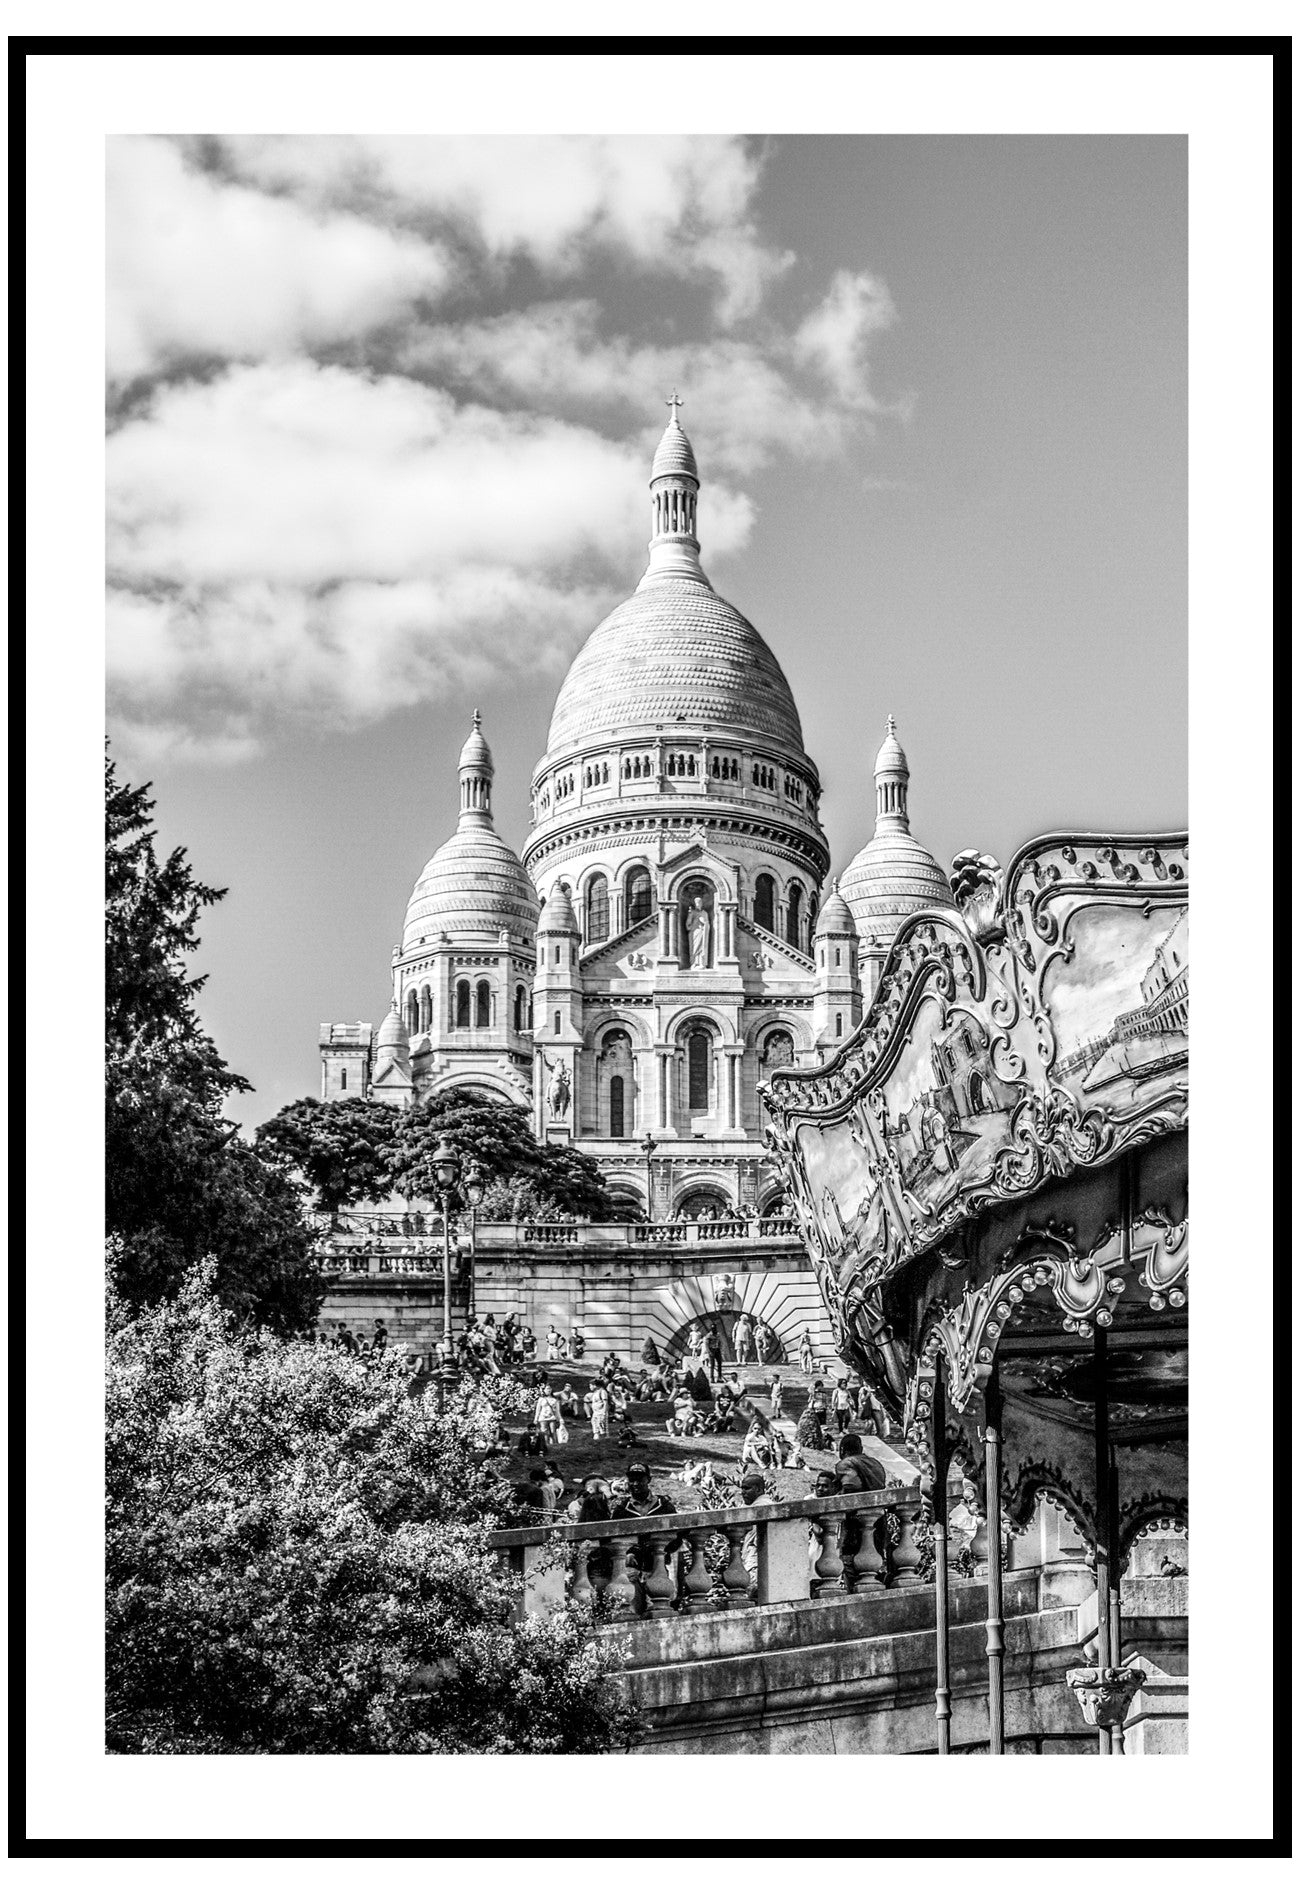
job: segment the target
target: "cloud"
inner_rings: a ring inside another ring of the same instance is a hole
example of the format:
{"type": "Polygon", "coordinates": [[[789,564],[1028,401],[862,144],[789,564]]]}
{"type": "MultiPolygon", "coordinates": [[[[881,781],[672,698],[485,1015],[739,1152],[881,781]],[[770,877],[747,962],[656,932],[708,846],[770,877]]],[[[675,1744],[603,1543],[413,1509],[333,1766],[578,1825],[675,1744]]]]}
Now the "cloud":
{"type": "MultiPolygon", "coordinates": [[[[445,393],[393,377],[370,379],[339,368],[296,362],[231,369],[214,381],[159,388],[149,410],[123,423],[109,439],[109,694],[122,725],[197,730],[221,752],[238,754],[280,717],[346,727],[507,672],[553,674],[631,581],[648,535],[647,467],[638,451],[563,422],[457,404],[445,393]]],[[[710,496],[711,543],[719,556],[744,545],[754,518],[749,499],[718,482],[710,496]]]]}
{"type": "Polygon", "coordinates": [[[750,212],[761,165],[743,140],[722,136],[424,136],[368,135],[351,137],[243,136],[221,138],[215,149],[231,174],[332,212],[340,208],[416,227],[435,227],[444,238],[452,231],[494,260],[525,256],[551,276],[568,277],[586,266],[593,250],[614,250],[639,268],[715,279],[719,320],[728,325],[755,313],[767,287],[793,263],[793,256],[762,242],[750,212]]]}
{"type": "Polygon", "coordinates": [[[872,392],[868,375],[867,349],[871,336],[893,325],[897,315],[887,288],[871,274],[839,271],[823,301],[802,321],[793,338],[793,356],[806,366],[816,369],[847,404],[869,411],[881,409],[872,392]]]}
{"type": "Polygon", "coordinates": [[[869,273],[842,271],[828,285],[784,281],[795,260],[759,229],[757,147],[735,137],[218,137],[109,140],[109,358],[115,393],[108,446],[109,688],[116,733],[138,752],[240,760],[288,720],[341,729],[508,674],[552,677],[641,569],[648,528],[647,468],[670,388],[681,388],[705,483],[699,525],[708,569],[745,546],[756,514],[746,483],[772,461],[836,457],[902,404],[881,401],[872,381],[874,339],[896,319],[886,287],[869,273]]]}
{"type": "Polygon", "coordinates": [[[108,253],[107,340],[109,373],[116,380],[144,375],[177,360],[202,356],[257,358],[335,342],[394,320],[421,299],[436,296],[451,282],[451,261],[444,248],[410,233],[383,229],[345,212],[313,212],[291,201],[216,180],[187,167],[178,148],[163,138],[123,137],[108,140],[108,253]]]}

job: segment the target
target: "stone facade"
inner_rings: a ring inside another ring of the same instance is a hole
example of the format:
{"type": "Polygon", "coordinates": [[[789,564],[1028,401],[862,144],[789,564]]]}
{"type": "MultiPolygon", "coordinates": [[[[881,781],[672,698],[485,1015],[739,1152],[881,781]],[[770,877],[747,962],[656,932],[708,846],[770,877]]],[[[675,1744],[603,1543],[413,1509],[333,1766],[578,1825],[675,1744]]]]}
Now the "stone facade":
{"type": "Polygon", "coordinates": [[[615,1192],[655,1218],[770,1207],[782,1190],[767,1154],[758,1084],[780,1065],[814,1066],[857,1026],[879,961],[904,914],[953,899],[938,863],[908,833],[907,766],[892,720],[876,766],[877,833],[821,903],[831,856],[820,820],[820,782],[785,675],[758,631],[714,590],[700,563],[696,457],[674,411],[652,464],[650,560],[635,592],[594,630],[561,686],[531,790],[531,822],[521,861],[493,829],[492,760],[477,718],[461,757],[459,826],[419,876],[392,964],[392,1012],[370,1041],[368,1025],[322,1027],[322,1096],[369,1092],[400,1107],[457,1084],[526,1104],[539,1138],[572,1142],[599,1160],[615,1192]]]}

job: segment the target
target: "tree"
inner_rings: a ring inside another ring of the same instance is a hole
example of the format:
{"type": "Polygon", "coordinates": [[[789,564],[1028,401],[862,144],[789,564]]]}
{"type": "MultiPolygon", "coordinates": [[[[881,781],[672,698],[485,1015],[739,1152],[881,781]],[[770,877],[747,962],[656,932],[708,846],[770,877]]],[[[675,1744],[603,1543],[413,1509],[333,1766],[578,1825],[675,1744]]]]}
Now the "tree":
{"type": "Polygon", "coordinates": [[[339,1209],[356,1201],[381,1199],[388,1193],[392,1148],[398,1115],[391,1107],[356,1096],[324,1103],[309,1097],[287,1105],[256,1131],[255,1146],[263,1156],[300,1172],[316,1193],[318,1205],[336,1226],[339,1209]]]}
{"type": "Polygon", "coordinates": [[[536,1141],[526,1112],[516,1105],[456,1089],[441,1093],[401,1115],[395,1132],[391,1160],[391,1180],[394,1190],[408,1197],[434,1198],[437,1191],[434,1153],[445,1138],[463,1162],[471,1157],[477,1162],[489,1189],[494,1182],[525,1185],[543,1211],[568,1213],[598,1222],[621,1218],[621,1209],[609,1193],[597,1164],[580,1150],[536,1141]]]}
{"type": "Polygon", "coordinates": [[[229,1307],[288,1332],[312,1322],[322,1297],[298,1191],[281,1171],[262,1162],[224,1113],[225,1099],[252,1086],[228,1069],[198,1017],[195,1000],[206,979],[187,974],[186,958],[198,948],[198,915],[225,895],[195,878],[183,848],[158,861],[149,790],[119,783],[112,760],[106,762],[106,1219],[119,1286],[132,1303],[144,1304],[174,1291],[183,1271],[203,1253],[215,1256],[217,1287],[229,1307]]]}
{"type": "Polygon", "coordinates": [[[619,1657],[581,1611],[512,1620],[519,1585],[488,1549],[487,1534],[509,1499],[487,1456],[509,1392],[460,1391],[442,1414],[412,1392],[405,1365],[394,1357],[363,1361],[334,1348],[237,1327],[213,1293],[215,1269],[209,1262],[188,1273],[173,1298],[136,1313],[110,1288],[107,1387],[107,1737],[110,1750],[137,1753],[295,1753],[596,1752],[626,1745],[636,1722],[613,1675],[619,1657]]]}

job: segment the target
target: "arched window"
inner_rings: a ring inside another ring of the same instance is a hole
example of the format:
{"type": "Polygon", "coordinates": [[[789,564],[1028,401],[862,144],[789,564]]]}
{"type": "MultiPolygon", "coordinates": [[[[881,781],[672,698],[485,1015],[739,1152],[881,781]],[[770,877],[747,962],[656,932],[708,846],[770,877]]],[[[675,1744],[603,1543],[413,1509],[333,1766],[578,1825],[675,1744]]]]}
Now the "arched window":
{"type": "Polygon", "coordinates": [[[340,1072],[340,1087],[344,1092],[347,1088],[347,1072],[346,1068],[342,1068],[340,1072]]]}
{"type": "Polygon", "coordinates": [[[586,902],[586,940],[588,944],[605,941],[609,934],[609,896],[608,881],[604,875],[597,873],[588,886],[586,902]]]}
{"type": "Polygon", "coordinates": [[[639,923],[650,917],[652,908],[652,887],[650,875],[646,869],[637,867],[629,874],[627,882],[628,925],[639,923]]]}
{"type": "Polygon", "coordinates": [[[797,949],[801,943],[801,925],[803,889],[796,881],[790,888],[788,901],[786,937],[789,944],[797,949]]]}
{"type": "Polygon", "coordinates": [[[406,1026],[408,1036],[413,1037],[418,1034],[419,1024],[419,1001],[417,993],[413,990],[408,993],[406,1004],[406,1026]]]}
{"type": "Polygon", "coordinates": [[[559,1036],[561,1029],[561,1014],[559,1010],[554,1011],[554,1035],[559,1036]]]}
{"type": "Polygon", "coordinates": [[[527,993],[524,985],[518,985],[515,992],[514,1003],[514,1029],[516,1033],[521,1033],[525,1027],[527,993]]]}
{"type": "Polygon", "coordinates": [[[774,931],[775,919],[775,885],[771,875],[760,874],[756,880],[754,894],[754,922],[768,931],[774,931]]]}
{"type": "Polygon", "coordinates": [[[624,1079],[620,1076],[614,1076],[610,1082],[609,1094],[610,1134],[613,1139],[620,1139],[625,1135],[624,1118],[624,1079]]]}
{"type": "Polygon", "coordinates": [[[835,1033],[836,1037],[841,1037],[843,1033],[843,1022],[842,1013],[836,1013],[835,1026],[835,1033]]]}
{"type": "Polygon", "coordinates": [[[709,1081],[710,1039],[704,1031],[696,1030],[688,1037],[687,1045],[688,1108],[693,1112],[701,1113],[707,1111],[709,1106],[709,1081]]]}
{"type": "Polygon", "coordinates": [[[419,1027],[422,1032],[426,1032],[430,1030],[432,1022],[432,1000],[429,986],[424,986],[420,995],[420,1018],[419,1027]]]}
{"type": "Polygon", "coordinates": [[[476,992],[476,1010],[475,1023],[477,1028],[489,1028],[491,1023],[491,991],[489,983],[485,980],[479,980],[476,992]]]}
{"type": "Polygon", "coordinates": [[[470,987],[467,980],[460,980],[456,986],[455,1028],[460,1029],[468,1028],[470,1024],[470,987]]]}

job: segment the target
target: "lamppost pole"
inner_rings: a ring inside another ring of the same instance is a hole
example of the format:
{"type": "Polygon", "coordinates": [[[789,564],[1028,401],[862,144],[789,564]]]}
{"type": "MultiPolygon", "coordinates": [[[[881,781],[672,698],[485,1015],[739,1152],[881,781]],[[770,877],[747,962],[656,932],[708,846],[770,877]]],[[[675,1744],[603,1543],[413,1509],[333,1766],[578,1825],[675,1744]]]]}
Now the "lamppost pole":
{"type": "Polygon", "coordinates": [[[443,1235],[443,1314],[442,1357],[438,1377],[439,1410],[443,1407],[446,1385],[454,1374],[452,1342],[450,1211],[451,1196],[460,1173],[461,1163],[455,1151],[444,1138],[434,1152],[433,1163],[442,1211],[443,1235]]]}
{"type": "Polygon", "coordinates": [[[647,1180],[647,1221],[653,1222],[654,1217],[652,1186],[652,1154],[658,1144],[651,1133],[647,1133],[639,1145],[645,1155],[647,1180]]]}
{"type": "Polygon", "coordinates": [[[471,1159],[465,1164],[464,1187],[469,1206],[470,1241],[467,1289],[467,1316],[472,1316],[476,1310],[476,1214],[484,1193],[484,1184],[481,1170],[476,1162],[471,1159]]]}

